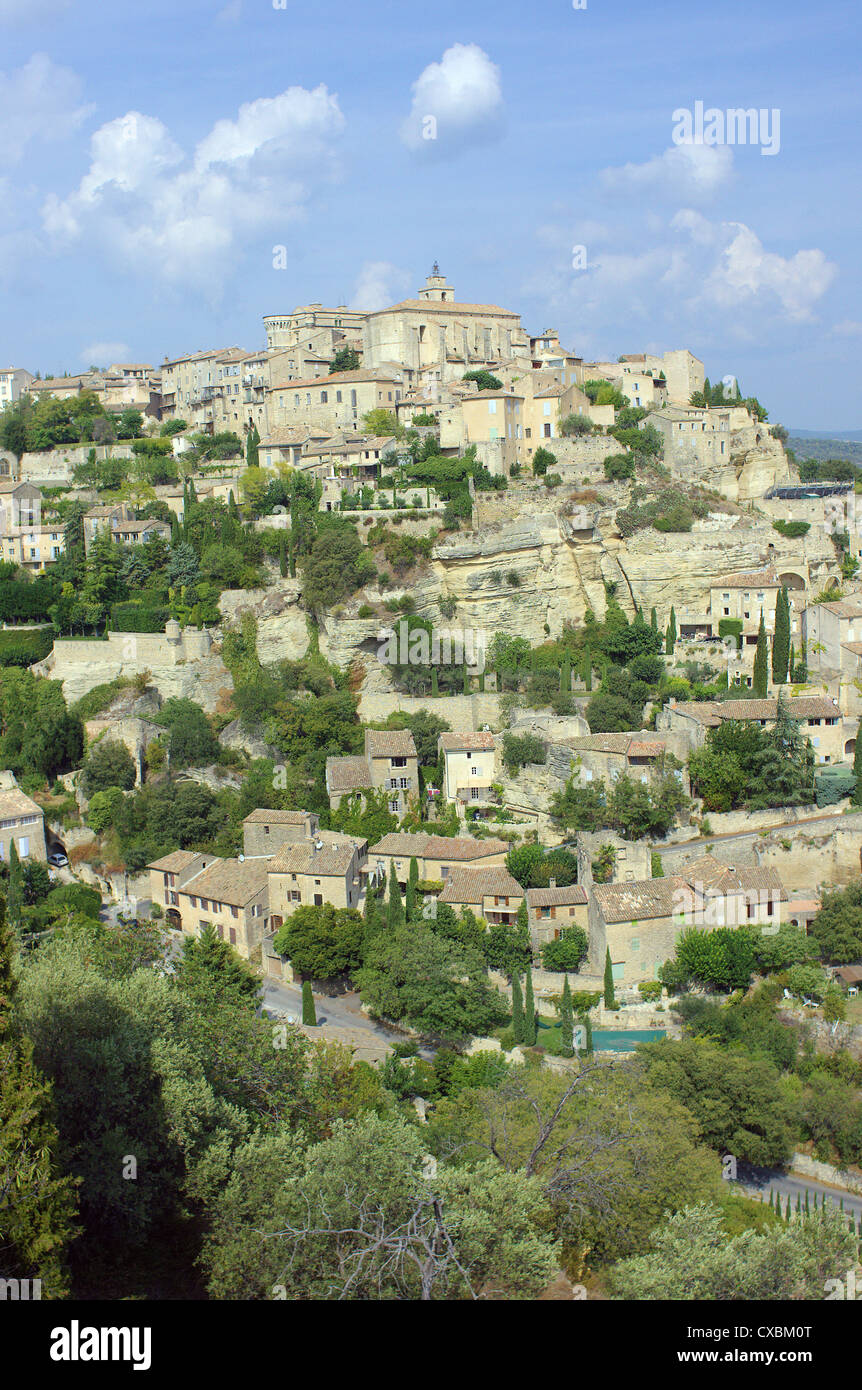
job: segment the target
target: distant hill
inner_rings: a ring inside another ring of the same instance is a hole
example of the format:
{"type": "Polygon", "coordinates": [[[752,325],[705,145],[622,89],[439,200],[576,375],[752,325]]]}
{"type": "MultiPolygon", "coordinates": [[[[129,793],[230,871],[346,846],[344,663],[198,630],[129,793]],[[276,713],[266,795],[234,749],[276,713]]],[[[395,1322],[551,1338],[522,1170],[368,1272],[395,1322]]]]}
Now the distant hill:
{"type": "Polygon", "coordinates": [[[791,436],[801,439],[832,440],[840,440],[852,442],[862,442],[862,430],[848,431],[809,430],[801,429],[789,429],[791,436]]]}
{"type": "MultiPolygon", "coordinates": [[[[810,458],[822,461],[829,459],[840,459],[862,467],[862,443],[833,436],[797,435],[791,433],[785,446],[791,450],[799,461],[810,458]]],[[[859,437],[862,441],[862,432],[859,437]]]]}

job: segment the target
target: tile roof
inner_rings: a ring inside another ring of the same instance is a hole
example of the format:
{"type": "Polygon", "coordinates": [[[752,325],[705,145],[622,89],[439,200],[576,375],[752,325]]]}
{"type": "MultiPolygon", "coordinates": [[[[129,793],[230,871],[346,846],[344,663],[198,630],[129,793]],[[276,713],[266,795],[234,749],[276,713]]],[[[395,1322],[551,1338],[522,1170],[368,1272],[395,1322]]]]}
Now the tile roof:
{"type": "Polygon", "coordinates": [[[468,861],[508,852],[510,847],[507,842],[491,838],[483,840],[473,837],[450,837],[402,832],[392,832],[370,848],[369,854],[400,856],[458,861],[468,861]]]}
{"type": "Polygon", "coordinates": [[[826,602],[816,606],[821,607],[839,618],[854,618],[862,616],[862,601],[849,599],[826,602]]]}
{"type": "Polygon", "coordinates": [[[444,733],[439,736],[438,747],[445,752],[470,751],[490,751],[495,749],[495,742],[493,733],[481,731],[483,732],[444,733]]]}
{"type": "Polygon", "coordinates": [[[196,853],[184,850],[176,850],[148,864],[148,868],[162,871],[173,872],[180,871],[200,856],[196,853]]]}
{"type": "Polygon", "coordinates": [[[401,378],[379,369],[360,369],[349,372],[329,374],[321,376],[296,380],[290,380],[271,386],[273,391],[332,385],[337,383],[354,384],[381,381],[400,383],[401,378]]]}
{"type": "Polygon", "coordinates": [[[668,878],[630,882],[595,885],[592,890],[594,899],[607,924],[657,918],[671,917],[679,902],[674,895],[681,889],[690,891],[689,885],[681,877],[673,876],[668,878]]]}
{"type": "Polygon", "coordinates": [[[325,782],[328,793],[345,792],[370,789],[372,785],[371,773],[365,758],[361,756],[352,756],[348,757],[328,757],[325,766],[325,782]]]}
{"type": "Polygon", "coordinates": [[[409,729],[399,730],[379,730],[367,729],[365,733],[365,752],[368,757],[390,757],[395,756],[418,757],[412,733],[409,729]]]}
{"type": "Polygon", "coordinates": [[[270,873],[299,873],[317,876],[342,876],[351,869],[357,849],[356,842],[348,837],[341,837],[339,843],[328,843],[318,838],[285,845],[267,862],[270,873]],[[322,848],[316,849],[318,843],[322,848]]]}
{"type": "Polygon", "coordinates": [[[444,313],[448,315],[463,313],[477,313],[499,315],[513,319],[519,319],[520,315],[512,311],[508,311],[496,305],[467,303],[452,301],[439,301],[423,299],[406,299],[386,308],[369,313],[368,317],[372,318],[379,314],[391,313],[402,310],[418,310],[431,313],[444,313]]]}
{"type": "Polygon", "coordinates": [[[755,892],[765,891],[778,893],[783,901],[789,897],[777,870],[763,866],[730,866],[722,863],[713,856],[708,854],[686,866],[680,875],[698,894],[719,892],[723,894],[736,891],[755,892]]]}
{"type": "Polygon", "coordinates": [[[251,859],[233,859],[215,860],[185,883],[180,891],[187,895],[198,896],[242,907],[268,886],[267,872],[269,860],[262,857],[251,859]]]}
{"type": "Polygon", "coordinates": [[[768,567],[764,570],[752,572],[741,572],[730,574],[721,578],[711,585],[712,589],[727,588],[780,587],[780,581],[774,568],[768,567]]]}
{"type": "Polygon", "coordinates": [[[7,818],[36,815],[43,817],[44,813],[42,807],[20,790],[12,789],[7,791],[0,791],[0,818],[7,818]]]}
{"type": "Polygon", "coordinates": [[[452,870],[447,879],[445,887],[439,898],[440,902],[461,904],[468,903],[481,903],[486,896],[503,896],[524,899],[524,889],[504,867],[481,867],[479,868],[457,868],[452,870]]]}
{"type": "Polygon", "coordinates": [[[259,808],[253,811],[244,819],[243,824],[258,824],[263,823],[276,824],[299,825],[305,824],[308,819],[314,816],[314,813],[298,810],[278,810],[259,808]]]}
{"type": "MultiPolygon", "coordinates": [[[[752,699],[748,700],[729,700],[721,702],[676,702],[675,711],[693,718],[705,725],[715,727],[723,720],[775,720],[778,703],[778,699],[752,699]]],[[[837,705],[823,697],[800,696],[784,701],[794,718],[802,720],[827,717],[840,718],[841,712],[837,705]]]]}
{"type": "Polygon", "coordinates": [[[529,908],[547,907],[559,905],[567,905],[586,904],[588,900],[585,890],[578,884],[567,886],[526,890],[526,899],[529,908]]]}

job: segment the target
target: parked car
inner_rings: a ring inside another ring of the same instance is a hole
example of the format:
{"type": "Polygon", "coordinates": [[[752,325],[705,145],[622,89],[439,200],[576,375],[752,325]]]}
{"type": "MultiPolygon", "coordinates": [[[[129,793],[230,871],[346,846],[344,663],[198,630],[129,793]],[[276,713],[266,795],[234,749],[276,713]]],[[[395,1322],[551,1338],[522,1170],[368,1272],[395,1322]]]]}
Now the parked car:
{"type": "Polygon", "coordinates": [[[65,853],[61,851],[55,850],[48,854],[47,858],[49,864],[55,867],[63,867],[68,865],[68,859],[65,853]]]}

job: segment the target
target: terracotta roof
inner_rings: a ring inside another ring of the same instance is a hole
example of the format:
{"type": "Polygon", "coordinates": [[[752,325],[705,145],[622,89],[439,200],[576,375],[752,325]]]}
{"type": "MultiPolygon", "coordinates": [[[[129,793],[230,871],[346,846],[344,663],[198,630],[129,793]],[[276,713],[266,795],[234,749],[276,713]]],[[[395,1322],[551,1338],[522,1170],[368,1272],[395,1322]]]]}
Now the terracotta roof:
{"type": "Polygon", "coordinates": [[[698,894],[718,892],[724,894],[737,891],[777,893],[784,901],[788,896],[777,870],[762,866],[727,866],[710,855],[706,855],[686,866],[680,875],[698,894]]]}
{"type": "Polygon", "coordinates": [[[728,575],[718,580],[710,586],[712,589],[729,588],[780,587],[780,581],[774,568],[769,567],[763,570],[754,572],[741,572],[728,575]]]}
{"type": "Polygon", "coordinates": [[[370,789],[372,785],[371,773],[365,758],[361,756],[352,756],[348,757],[328,757],[325,766],[325,782],[328,793],[345,792],[370,789]]]}
{"type": "Polygon", "coordinates": [[[303,388],[311,386],[323,386],[340,383],[364,383],[378,381],[396,382],[400,385],[400,378],[393,376],[386,372],[376,369],[359,369],[351,372],[337,373],[274,384],[270,390],[274,391],[303,388]]]}
{"type": "Polygon", "coordinates": [[[0,818],[7,818],[36,815],[40,817],[44,816],[43,808],[21,791],[13,789],[6,791],[0,791],[0,818]]]}
{"type": "Polygon", "coordinates": [[[377,730],[367,729],[365,733],[365,752],[367,757],[385,757],[402,756],[416,758],[417,752],[412,733],[409,729],[399,730],[377,730]]]}
{"type": "Polygon", "coordinates": [[[253,811],[244,819],[243,824],[256,824],[267,823],[272,824],[303,825],[315,813],[293,810],[276,810],[260,808],[253,811]]]}
{"type": "Polygon", "coordinates": [[[262,857],[242,860],[236,859],[215,860],[185,883],[181,890],[185,895],[198,896],[242,907],[268,886],[267,871],[270,860],[262,857]]]}
{"type": "Polygon", "coordinates": [[[453,301],[438,301],[418,298],[403,300],[387,308],[369,313],[368,317],[373,318],[379,315],[408,309],[434,313],[440,312],[445,314],[474,313],[501,315],[508,318],[519,319],[521,315],[492,304],[478,304],[453,301]]]}
{"type": "Polygon", "coordinates": [[[313,840],[284,845],[271,860],[267,861],[270,873],[295,873],[312,874],[317,877],[324,876],[342,876],[350,870],[357,848],[355,841],[345,836],[339,843],[327,843],[316,836],[313,840]],[[321,848],[314,848],[319,843],[321,848]]]}
{"type": "Polygon", "coordinates": [[[529,909],[549,906],[586,904],[588,900],[586,892],[580,885],[575,884],[569,886],[526,890],[526,898],[529,909]]]}
{"type": "Polygon", "coordinates": [[[862,642],[853,642],[841,644],[842,649],[850,652],[855,655],[862,655],[862,642]]]}
{"type": "Polygon", "coordinates": [[[480,732],[450,733],[442,733],[438,739],[438,747],[445,752],[470,751],[490,751],[495,749],[495,741],[492,732],[480,732]]]}
{"type": "Polygon", "coordinates": [[[438,859],[456,861],[468,861],[508,852],[510,847],[507,842],[492,838],[481,840],[474,837],[450,837],[402,832],[392,832],[370,848],[369,854],[438,859]]]}
{"type": "Polygon", "coordinates": [[[440,902],[461,904],[470,903],[481,903],[486,896],[503,896],[524,899],[524,889],[504,867],[487,867],[485,868],[459,868],[453,869],[447,879],[445,888],[439,898],[440,902]]]}
{"type": "Polygon", "coordinates": [[[176,850],[161,858],[148,864],[148,868],[161,871],[172,872],[180,871],[200,856],[196,853],[184,850],[176,850]]]}
{"type": "MultiPolygon", "coordinates": [[[[721,702],[677,702],[675,710],[691,717],[708,726],[716,726],[723,720],[775,720],[778,704],[778,699],[753,699],[749,700],[729,700],[721,702]]],[[[822,697],[801,696],[785,700],[788,709],[794,718],[802,720],[827,717],[841,718],[841,711],[832,701],[822,697]]]]}
{"type": "Polygon", "coordinates": [[[595,885],[592,890],[594,899],[607,923],[615,923],[658,918],[671,917],[675,907],[679,907],[679,899],[673,896],[681,889],[691,891],[687,882],[678,876],[666,878],[641,881],[595,885]]]}
{"type": "Polygon", "coordinates": [[[825,602],[815,607],[821,607],[839,618],[853,618],[862,617],[862,601],[849,599],[825,602]]]}
{"type": "Polygon", "coordinates": [[[862,966],[858,965],[842,966],[835,971],[835,975],[847,984],[857,984],[862,982],[862,966]]]}

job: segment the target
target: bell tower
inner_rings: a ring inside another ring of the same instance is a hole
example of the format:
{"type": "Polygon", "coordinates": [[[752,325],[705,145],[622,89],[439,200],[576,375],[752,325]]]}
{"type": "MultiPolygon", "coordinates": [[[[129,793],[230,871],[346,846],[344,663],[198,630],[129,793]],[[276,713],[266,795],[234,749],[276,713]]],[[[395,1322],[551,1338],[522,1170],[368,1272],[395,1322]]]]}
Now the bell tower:
{"type": "Polygon", "coordinates": [[[431,274],[427,277],[425,286],[419,290],[418,297],[426,301],[443,302],[454,302],[454,289],[447,283],[446,278],[440,272],[439,264],[435,261],[431,274]]]}

